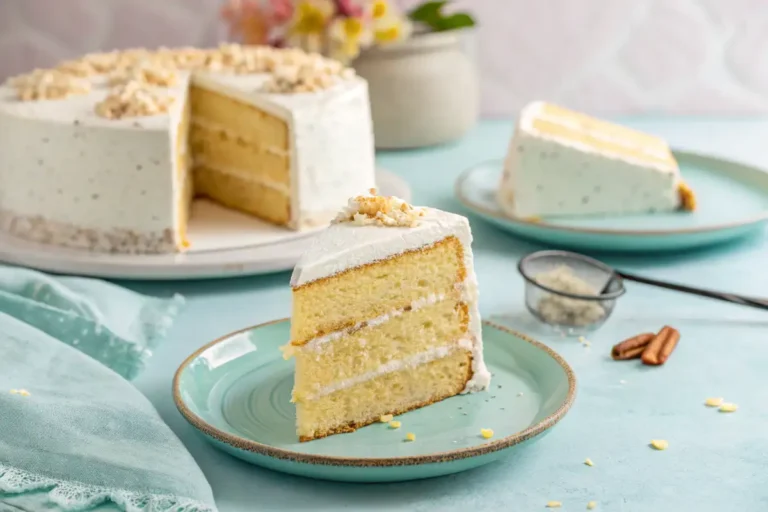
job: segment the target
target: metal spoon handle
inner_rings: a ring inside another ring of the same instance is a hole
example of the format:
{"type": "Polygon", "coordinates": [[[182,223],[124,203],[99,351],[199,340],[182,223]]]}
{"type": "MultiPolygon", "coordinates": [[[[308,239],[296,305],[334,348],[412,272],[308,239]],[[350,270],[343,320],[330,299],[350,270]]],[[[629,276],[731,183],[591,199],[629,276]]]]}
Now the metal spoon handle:
{"type": "Polygon", "coordinates": [[[619,271],[615,272],[623,279],[649,285],[677,291],[710,298],[751,307],[768,310],[768,299],[748,297],[740,295],[720,292],[692,287],[684,285],[656,280],[634,275],[619,271]]]}

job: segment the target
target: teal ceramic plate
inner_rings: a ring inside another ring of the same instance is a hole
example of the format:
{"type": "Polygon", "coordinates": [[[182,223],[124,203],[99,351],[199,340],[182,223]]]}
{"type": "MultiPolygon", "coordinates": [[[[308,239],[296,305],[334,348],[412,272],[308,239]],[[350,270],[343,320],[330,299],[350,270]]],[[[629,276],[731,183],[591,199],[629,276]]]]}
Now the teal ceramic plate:
{"type": "Polygon", "coordinates": [[[768,220],[768,172],[746,165],[713,157],[691,153],[675,151],[683,176],[697,195],[698,209],[692,213],[683,212],[609,217],[595,217],[548,219],[536,222],[512,218],[504,214],[495,201],[495,196],[503,166],[501,160],[483,163],[464,172],[457,181],[455,189],[458,199],[471,211],[511,233],[551,245],[594,250],[617,251],[648,251],[689,249],[727,241],[760,231],[768,220]]]}
{"type": "Polygon", "coordinates": [[[173,385],[174,400],[182,415],[215,446],[241,459],[274,470],[314,478],[358,482],[402,481],[450,474],[477,467],[524,449],[540,438],[566,414],[575,397],[575,378],[571,369],[561,357],[544,345],[501,327],[486,322],[483,326],[486,359],[493,376],[491,387],[487,392],[459,396],[398,416],[403,426],[396,431],[379,422],[348,434],[341,434],[300,444],[295,433],[295,410],[290,401],[293,378],[293,361],[284,361],[278,347],[289,339],[289,321],[281,320],[228,335],[202,348],[188,358],[177,371],[173,385]],[[482,428],[494,429],[495,436],[486,440],[479,434],[482,428]],[[404,441],[407,432],[416,434],[415,442],[404,441]]]}

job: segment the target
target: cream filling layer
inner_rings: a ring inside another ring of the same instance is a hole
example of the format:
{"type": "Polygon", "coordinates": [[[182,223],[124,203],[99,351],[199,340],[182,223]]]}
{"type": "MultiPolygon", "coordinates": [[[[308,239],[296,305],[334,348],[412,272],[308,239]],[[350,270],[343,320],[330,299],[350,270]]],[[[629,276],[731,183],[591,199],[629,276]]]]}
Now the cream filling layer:
{"type": "Polygon", "coordinates": [[[322,336],[314,338],[299,348],[317,351],[326,343],[340,339],[361,329],[367,327],[375,327],[383,324],[394,318],[398,317],[408,311],[415,311],[442,301],[446,298],[446,294],[431,294],[423,298],[418,299],[412,302],[409,307],[402,308],[391,311],[373,319],[359,322],[352,326],[332,332],[322,336]]]}
{"type": "Polygon", "coordinates": [[[229,139],[240,139],[247,145],[257,148],[261,152],[282,156],[290,156],[290,151],[282,150],[282,149],[269,146],[262,146],[258,140],[250,138],[232,130],[224,125],[208,120],[196,117],[191,120],[192,124],[208,131],[219,132],[224,133],[229,139]]]}
{"type": "Polygon", "coordinates": [[[198,157],[193,161],[195,166],[203,166],[217,172],[234,177],[241,180],[255,183],[274,190],[284,195],[290,195],[291,191],[291,187],[287,184],[259,176],[250,171],[245,169],[208,163],[204,158],[198,157]]]}
{"type": "Polygon", "coordinates": [[[406,369],[411,369],[448,356],[455,350],[461,350],[472,351],[475,344],[470,338],[462,338],[456,342],[446,345],[435,347],[402,360],[391,361],[380,366],[374,370],[346,379],[337,382],[328,386],[321,388],[315,393],[307,397],[308,402],[333,393],[376,378],[385,374],[406,369]]]}

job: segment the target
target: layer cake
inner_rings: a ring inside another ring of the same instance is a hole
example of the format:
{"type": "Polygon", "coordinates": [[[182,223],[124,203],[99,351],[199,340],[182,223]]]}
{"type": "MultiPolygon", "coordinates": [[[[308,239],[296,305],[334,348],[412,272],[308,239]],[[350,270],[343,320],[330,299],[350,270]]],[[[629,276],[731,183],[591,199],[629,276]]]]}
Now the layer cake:
{"type": "Polygon", "coordinates": [[[186,232],[191,199],[197,195],[294,230],[328,223],[350,196],[361,193],[374,185],[374,153],[367,83],[336,62],[303,51],[229,45],[213,49],[140,49],[89,55],[9,80],[0,90],[0,229],[37,241],[98,251],[140,253],[173,252],[187,248],[186,232]]]}

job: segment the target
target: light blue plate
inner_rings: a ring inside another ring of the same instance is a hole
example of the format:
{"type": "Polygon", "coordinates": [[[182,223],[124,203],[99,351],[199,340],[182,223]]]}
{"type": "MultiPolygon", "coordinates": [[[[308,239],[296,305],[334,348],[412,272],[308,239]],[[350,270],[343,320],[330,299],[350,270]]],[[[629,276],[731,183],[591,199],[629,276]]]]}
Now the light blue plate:
{"type": "Polygon", "coordinates": [[[395,431],[385,424],[377,423],[348,434],[341,434],[299,444],[295,431],[295,408],[290,402],[293,379],[293,361],[284,361],[278,347],[289,339],[289,321],[281,320],[228,335],[198,350],[181,365],[174,378],[173,389],[174,400],[181,414],[215,446],[248,462],[278,471],[314,478],[356,482],[404,481],[450,474],[481,466],[529,446],[563,417],[573,403],[576,383],[572,370],[560,356],[544,345],[501,327],[485,322],[483,328],[486,361],[494,377],[488,392],[459,396],[398,416],[403,426],[395,431]],[[488,440],[479,435],[482,428],[494,429],[495,436],[488,440]],[[415,442],[404,441],[407,432],[416,434],[415,442]]]}
{"type": "Polygon", "coordinates": [[[503,165],[501,161],[485,162],[464,172],[457,180],[455,190],[458,199],[471,211],[511,233],[551,245],[594,250],[634,252],[638,251],[683,250],[724,242],[761,231],[768,220],[768,172],[746,165],[713,157],[691,153],[674,151],[684,177],[696,194],[698,206],[697,211],[608,217],[550,218],[539,221],[517,219],[507,216],[497,205],[495,198],[503,165]]]}

